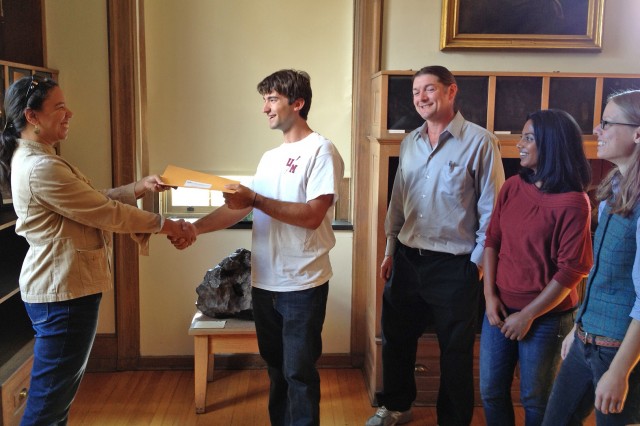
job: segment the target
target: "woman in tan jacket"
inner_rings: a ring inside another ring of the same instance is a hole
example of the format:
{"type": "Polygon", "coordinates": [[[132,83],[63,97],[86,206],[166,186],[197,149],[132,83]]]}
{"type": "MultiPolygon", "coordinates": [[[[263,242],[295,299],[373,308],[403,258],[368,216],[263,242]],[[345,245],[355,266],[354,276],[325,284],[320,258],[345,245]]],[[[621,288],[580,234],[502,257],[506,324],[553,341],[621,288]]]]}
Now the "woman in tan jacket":
{"type": "Polygon", "coordinates": [[[166,220],[157,214],[138,209],[135,205],[138,198],[148,191],[161,191],[165,189],[159,176],[150,176],[119,188],[97,191],[78,169],[56,154],[55,145],[66,138],[72,113],[66,105],[63,92],[55,81],[37,76],[21,78],[10,86],[5,96],[6,123],[0,139],[0,181],[11,184],[12,196],[17,217],[16,232],[28,240],[29,246],[19,279],[21,295],[35,331],[34,361],[26,409],[22,425],[66,424],[70,406],[80,383],[95,336],[101,295],[112,288],[110,253],[112,232],[136,234],[137,240],[146,242],[149,234],[160,233],[184,237],[191,240],[195,237],[190,224],[166,220]]]}

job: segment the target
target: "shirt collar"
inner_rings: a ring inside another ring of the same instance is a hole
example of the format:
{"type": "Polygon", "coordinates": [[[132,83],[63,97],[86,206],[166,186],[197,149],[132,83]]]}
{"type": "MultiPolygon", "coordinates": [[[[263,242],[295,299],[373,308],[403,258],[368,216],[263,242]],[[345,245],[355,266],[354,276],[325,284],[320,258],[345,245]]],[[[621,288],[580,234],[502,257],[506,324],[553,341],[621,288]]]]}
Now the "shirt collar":
{"type": "Polygon", "coordinates": [[[48,154],[56,154],[55,148],[49,145],[25,139],[17,139],[19,145],[23,147],[27,147],[34,150],[44,152],[48,154]]]}
{"type": "Polygon", "coordinates": [[[460,112],[461,111],[457,111],[453,119],[449,124],[446,129],[453,137],[459,139],[462,133],[462,128],[465,120],[460,112]]]}
{"type": "MultiPolygon", "coordinates": [[[[462,128],[465,120],[460,111],[457,111],[453,119],[449,123],[445,129],[443,133],[447,133],[453,137],[459,139],[462,132],[462,128]]],[[[426,135],[427,125],[426,120],[422,126],[418,128],[418,131],[414,134],[414,139],[420,138],[427,139],[426,135]]]]}

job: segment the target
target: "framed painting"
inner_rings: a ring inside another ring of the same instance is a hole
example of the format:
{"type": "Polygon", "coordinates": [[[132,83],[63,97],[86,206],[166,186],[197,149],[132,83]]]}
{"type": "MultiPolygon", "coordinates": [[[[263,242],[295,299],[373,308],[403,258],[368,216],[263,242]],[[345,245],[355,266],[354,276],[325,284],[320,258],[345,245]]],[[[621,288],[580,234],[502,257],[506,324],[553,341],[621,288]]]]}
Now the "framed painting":
{"type": "Polygon", "coordinates": [[[440,48],[444,50],[465,49],[528,49],[600,51],[602,46],[603,13],[605,0],[443,0],[440,48]]]}

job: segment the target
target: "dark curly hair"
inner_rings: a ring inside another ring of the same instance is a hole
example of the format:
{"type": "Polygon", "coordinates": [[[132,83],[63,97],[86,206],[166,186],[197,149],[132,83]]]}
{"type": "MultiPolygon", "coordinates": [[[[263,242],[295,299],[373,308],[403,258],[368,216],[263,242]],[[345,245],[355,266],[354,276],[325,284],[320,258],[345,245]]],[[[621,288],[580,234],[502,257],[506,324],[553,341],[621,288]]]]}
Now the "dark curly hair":
{"type": "Polygon", "coordinates": [[[286,96],[290,106],[296,100],[300,98],[304,100],[304,104],[300,111],[300,116],[306,121],[311,105],[312,93],[309,74],[305,72],[291,69],[283,69],[272,74],[263,79],[257,86],[258,92],[263,96],[275,91],[281,95],[286,96]]]}

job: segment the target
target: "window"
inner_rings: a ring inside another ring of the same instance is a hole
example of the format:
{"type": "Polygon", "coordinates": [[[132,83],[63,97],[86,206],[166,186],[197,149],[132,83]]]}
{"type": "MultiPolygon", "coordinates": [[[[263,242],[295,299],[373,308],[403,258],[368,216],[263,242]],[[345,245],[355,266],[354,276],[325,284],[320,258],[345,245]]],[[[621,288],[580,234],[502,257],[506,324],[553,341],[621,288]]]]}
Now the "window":
{"type": "MultiPolygon", "coordinates": [[[[166,216],[173,216],[185,218],[197,218],[202,217],[224,204],[222,192],[201,189],[181,187],[160,193],[160,197],[161,213],[166,216]]],[[[253,176],[239,176],[228,175],[223,177],[239,181],[246,186],[250,186],[253,176]]],[[[247,218],[243,220],[251,220],[247,218]]]]}

